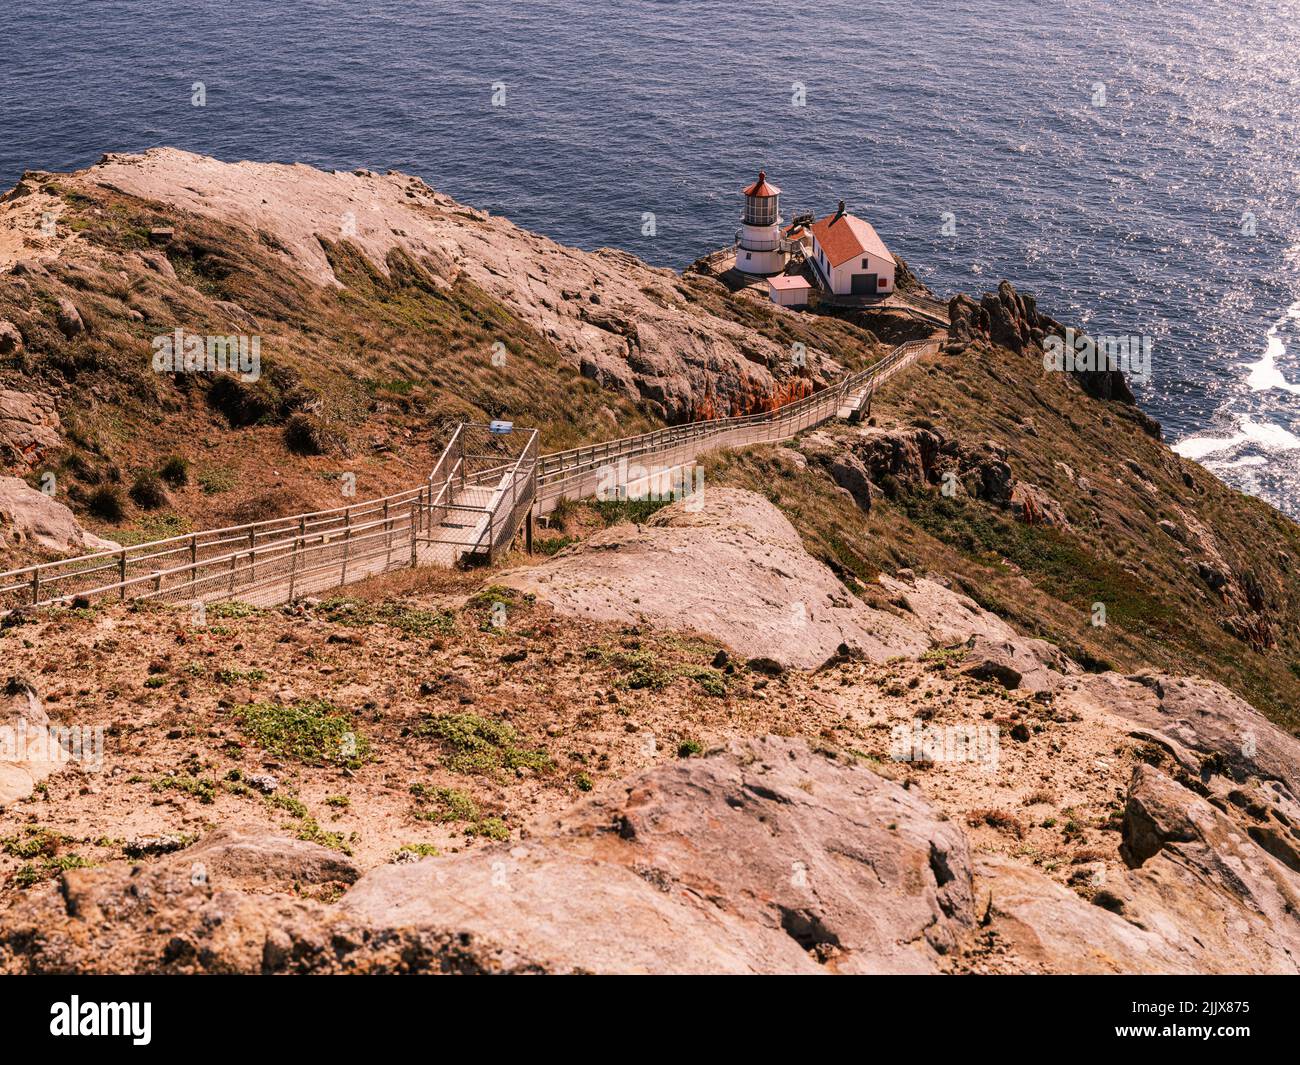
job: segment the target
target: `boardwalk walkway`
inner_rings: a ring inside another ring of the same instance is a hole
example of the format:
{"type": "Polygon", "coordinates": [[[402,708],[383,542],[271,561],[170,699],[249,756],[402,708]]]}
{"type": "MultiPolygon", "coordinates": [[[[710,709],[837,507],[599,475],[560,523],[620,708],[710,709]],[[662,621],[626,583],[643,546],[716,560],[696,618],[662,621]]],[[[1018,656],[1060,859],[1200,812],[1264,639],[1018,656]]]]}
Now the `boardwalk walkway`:
{"type": "Polygon", "coordinates": [[[195,533],[0,573],[0,613],[23,607],[116,600],[155,600],[177,604],[235,599],[264,607],[289,602],[389,571],[421,565],[453,566],[471,556],[490,561],[509,547],[529,515],[547,515],[561,502],[621,489],[631,496],[657,484],[670,483],[708,450],[784,440],[831,419],[852,417],[880,385],[938,347],[939,339],[903,343],[872,366],[810,396],[770,412],[697,422],[539,456],[536,429],[494,434],[488,426],[460,424],[426,482],[403,492],[334,509],[195,533]]]}

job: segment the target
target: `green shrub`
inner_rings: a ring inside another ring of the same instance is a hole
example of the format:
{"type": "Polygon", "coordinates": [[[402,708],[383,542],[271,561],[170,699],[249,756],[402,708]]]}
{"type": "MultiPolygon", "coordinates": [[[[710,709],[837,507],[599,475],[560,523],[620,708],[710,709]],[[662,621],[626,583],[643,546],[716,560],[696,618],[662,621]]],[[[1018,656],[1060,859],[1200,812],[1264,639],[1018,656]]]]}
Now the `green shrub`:
{"type": "Polygon", "coordinates": [[[432,804],[432,808],[422,806],[415,814],[419,819],[439,823],[462,822],[476,822],[481,816],[478,806],[468,794],[457,789],[442,787],[433,787],[419,783],[411,785],[411,792],[421,804],[428,803],[432,804]]]}
{"type": "Polygon", "coordinates": [[[595,502],[593,505],[606,525],[611,526],[623,522],[644,523],[656,512],[669,504],[671,500],[644,499],[646,500],[609,500],[595,502]]]}
{"type": "Polygon", "coordinates": [[[228,491],[234,487],[236,482],[235,474],[229,468],[214,466],[209,466],[201,470],[198,475],[198,483],[203,492],[210,495],[218,494],[228,491]]]}
{"type": "Polygon", "coordinates": [[[469,833],[497,841],[506,841],[510,835],[508,827],[502,819],[494,817],[482,820],[473,825],[469,833]]]}
{"type": "Polygon", "coordinates": [[[166,482],[174,487],[179,488],[186,486],[189,480],[189,463],[180,456],[173,455],[164,460],[158,475],[166,482]]]}
{"type": "Polygon", "coordinates": [[[122,521],[125,515],[125,503],[120,489],[114,485],[104,484],[92,489],[86,501],[87,509],[92,515],[102,520],[115,523],[122,521]]]}
{"type": "Polygon", "coordinates": [[[163,482],[157,475],[149,471],[142,471],[137,476],[130,489],[130,496],[137,505],[146,510],[155,510],[168,505],[169,501],[163,482]]]}
{"type": "Polygon", "coordinates": [[[502,769],[528,768],[543,771],[551,769],[554,763],[546,751],[524,749],[518,745],[518,735],[512,727],[502,722],[492,721],[471,713],[455,713],[430,717],[416,727],[416,734],[437,739],[448,748],[446,763],[452,769],[463,773],[486,772],[502,769]]]}
{"type": "Polygon", "coordinates": [[[235,716],[243,732],[267,753],[311,764],[329,764],[355,768],[364,762],[369,755],[369,742],[354,729],[350,716],[325,700],[317,699],[286,705],[265,702],[246,705],[236,709],[235,716]]]}

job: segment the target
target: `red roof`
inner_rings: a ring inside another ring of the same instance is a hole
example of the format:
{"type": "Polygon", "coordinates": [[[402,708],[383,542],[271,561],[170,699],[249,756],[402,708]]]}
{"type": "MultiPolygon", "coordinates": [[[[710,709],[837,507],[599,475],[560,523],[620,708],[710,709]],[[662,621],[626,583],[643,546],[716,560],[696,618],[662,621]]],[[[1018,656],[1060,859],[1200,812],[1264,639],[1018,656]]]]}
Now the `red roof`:
{"type": "Polygon", "coordinates": [[[765,171],[760,170],[757,181],[743,190],[743,195],[754,197],[765,197],[776,196],[781,192],[780,188],[767,181],[765,171]]]}
{"type": "Polygon", "coordinates": [[[853,258],[867,253],[894,263],[894,258],[869,222],[846,213],[842,215],[831,214],[814,223],[810,230],[833,268],[853,258]]]}

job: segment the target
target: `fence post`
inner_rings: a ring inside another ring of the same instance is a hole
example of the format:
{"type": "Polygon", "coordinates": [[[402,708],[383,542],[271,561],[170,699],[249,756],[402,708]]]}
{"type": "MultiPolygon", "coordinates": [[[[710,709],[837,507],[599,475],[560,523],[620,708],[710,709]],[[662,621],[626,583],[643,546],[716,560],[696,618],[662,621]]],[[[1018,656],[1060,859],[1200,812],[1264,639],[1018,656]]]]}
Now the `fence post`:
{"type": "Polygon", "coordinates": [[[295,589],[299,541],[295,538],[291,551],[291,565],[289,585],[289,603],[292,604],[295,599],[295,589]]]}
{"type": "Polygon", "coordinates": [[[412,507],[410,521],[410,564],[413,569],[417,564],[417,536],[418,502],[413,500],[411,506],[412,507]]]}
{"type": "Polygon", "coordinates": [[[386,572],[390,568],[392,559],[392,528],[389,513],[389,501],[385,498],[383,511],[384,521],[384,528],[386,555],[384,568],[386,572]]]}
{"type": "Polygon", "coordinates": [[[38,568],[33,571],[32,588],[32,602],[34,606],[39,603],[40,587],[40,570],[38,568]]]}
{"type": "Polygon", "coordinates": [[[345,585],[347,581],[347,572],[350,555],[351,523],[350,525],[350,507],[345,513],[345,531],[343,547],[343,556],[341,574],[340,586],[345,585]]]}
{"type": "Polygon", "coordinates": [[[119,578],[119,597],[120,601],[124,601],[126,592],[125,586],[127,562],[127,553],[125,549],[120,552],[118,560],[119,578]]]}

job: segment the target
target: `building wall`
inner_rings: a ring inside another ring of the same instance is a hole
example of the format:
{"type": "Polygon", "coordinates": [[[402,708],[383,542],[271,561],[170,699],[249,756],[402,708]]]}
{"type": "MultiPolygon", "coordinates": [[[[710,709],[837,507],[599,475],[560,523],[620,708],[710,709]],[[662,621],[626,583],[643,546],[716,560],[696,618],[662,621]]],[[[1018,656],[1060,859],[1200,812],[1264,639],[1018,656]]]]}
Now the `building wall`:
{"type": "Polygon", "coordinates": [[[773,302],[781,306],[805,306],[808,301],[808,289],[797,289],[777,290],[769,289],[769,296],[773,302]]]}
{"type": "Polygon", "coordinates": [[[736,247],[736,267],[743,272],[758,274],[775,274],[784,270],[786,263],[786,255],[779,250],[780,232],[779,226],[756,226],[742,225],[740,230],[742,243],[736,247]],[[769,251],[747,251],[742,244],[751,242],[763,245],[777,244],[777,249],[769,251]]]}
{"type": "Polygon", "coordinates": [[[868,253],[854,257],[834,269],[828,269],[828,262],[822,259],[822,249],[814,236],[812,242],[812,252],[822,270],[822,274],[830,278],[832,292],[838,295],[847,295],[851,293],[853,274],[874,273],[878,275],[878,285],[881,278],[887,282],[884,287],[877,287],[877,294],[887,294],[893,292],[895,279],[895,264],[889,260],[883,259],[868,253]],[[864,270],[861,265],[864,258],[868,261],[868,267],[864,270]]]}

